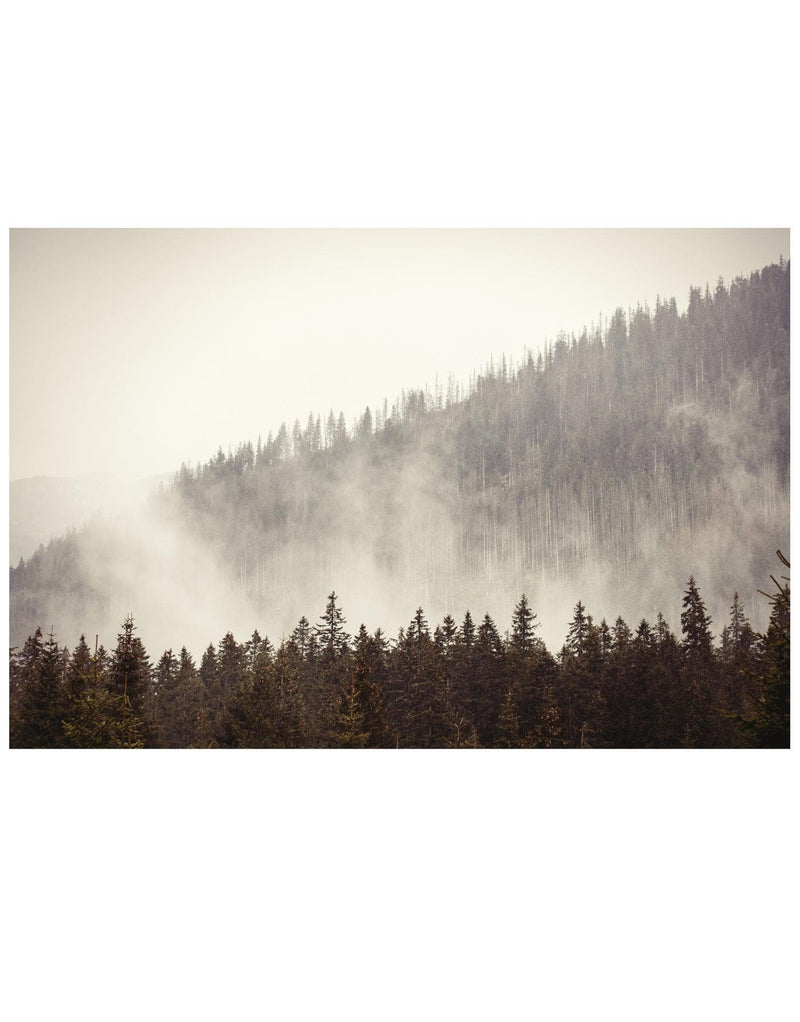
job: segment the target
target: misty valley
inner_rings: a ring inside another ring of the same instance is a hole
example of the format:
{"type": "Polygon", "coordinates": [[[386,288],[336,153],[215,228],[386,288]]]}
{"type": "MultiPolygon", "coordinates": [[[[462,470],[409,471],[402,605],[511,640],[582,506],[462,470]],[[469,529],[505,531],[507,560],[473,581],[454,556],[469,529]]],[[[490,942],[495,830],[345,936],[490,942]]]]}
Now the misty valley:
{"type": "Polygon", "coordinates": [[[542,748],[788,747],[789,738],[789,263],[782,261],[744,278],[691,289],[684,313],[672,297],[614,315],[577,335],[562,335],[515,363],[503,356],[463,385],[452,380],[369,407],[349,426],[341,414],[314,415],[178,472],[139,508],[119,508],[44,544],[10,570],[10,740],[13,747],[542,748]]]}

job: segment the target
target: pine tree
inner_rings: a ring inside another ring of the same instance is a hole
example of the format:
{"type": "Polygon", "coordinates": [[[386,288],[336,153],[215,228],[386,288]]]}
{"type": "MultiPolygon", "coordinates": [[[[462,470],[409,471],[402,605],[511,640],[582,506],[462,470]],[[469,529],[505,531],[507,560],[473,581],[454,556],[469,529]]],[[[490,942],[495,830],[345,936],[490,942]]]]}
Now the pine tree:
{"type": "Polygon", "coordinates": [[[350,650],[349,646],[350,638],[344,627],[346,620],[342,611],[338,605],[336,592],[330,592],[325,610],[314,630],[319,651],[318,665],[311,675],[308,698],[313,730],[323,744],[328,742],[336,728],[339,695],[348,675],[350,650]]]}
{"type": "Polygon", "coordinates": [[[318,744],[319,736],[312,732],[307,703],[304,692],[306,688],[305,680],[309,665],[308,656],[302,656],[293,636],[286,642],[281,644],[274,658],[274,673],[278,695],[279,733],[281,746],[289,748],[304,748],[318,744]]]}
{"type": "Polygon", "coordinates": [[[148,736],[144,718],[134,713],[126,696],[115,689],[112,677],[115,659],[109,656],[101,645],[87,661],[88,650],[83,635],[68,665],[68,707],[63,724],[64,743],[67,747],[84,749],[97,748],[143,748],[148,736]]]}
{"type": "Polygon", "coordinates": [[[133,617],[129,615],[123,623],[122,631],[117,635],[117,644],[111,659],[107,676],[109,693],[112,697],[113,736],[131,747],[137,747],[140,742],[147,744],[153,739],[146,719],[147,707],[150,695],[151,675],[150,660],[138,636],[134,636],[135,626],[133,617]]]}
{"type": "Polygon", "coordinates": [[[336,725],[333,737],[334,744],[340,748],[365,748],[369,745],[370,735],[365,725],[365,716],[357,677],[354,673],[340,698],[336,725]]]}
{"type": "Polygon", "coordinates": [[[535,647],[535,630],[538,626],[536,619],[536,614],[531,611],[528,602],[527,597],[523,594],[515,608],[512,617],[511,650],[519,657],[524,658],[530,655],[535,647]]]}
{"type": "Polygon", "coordinates": [[[432,639],[422,608],[418,608],[414,618],[406,630],[401,632],[391,659],[390,674],[391,723],[401,745],[413,748],[434,748],[443,746],[448,732],[448,712],[447,693],[443,664],[432,639]]]}
{"type": "Polygon", "coordinates": [[[757,686],[755,681],[759,659],[760,645],[747,617],[739,598],[738,592],[734,592],[729,624],[723,628],[718,656],[721,694],[726,715],[734,719],[746,713],[748,707],[757,697],[757,686]]]}
{"type": "MultiPolygon", "coordinates": [[[[790,590],[788,576],[781,576],[780,581],[771,576],[776,591],[765,595],[772,604],[769,626],[765,635],[761,637],[763,646],[762,665],[759,675],[759,690],[749,719],[740,721],[740,728],[750,743],[759,748],[789,749],[790,745],[790,590]]],[[[779,549],[776,554],[787,569],[791,566],[779,549]]]]}
{"type": "Polygon", "coordinates": [[[320,618],[320,622],[316,627],[316,631],[323,658],[328,661],[332,661],[343,654],[347,648],[349,641],[349,637],[344,629],[345,619],[342,610],[337,604],[337,597],[335,592],[330,593],[324,614],[320,618]]]}
{"type": "Polygon", "coordinates": [[[434,640],[437,647],[446,658],[449,655],[454,647],[457,640],[458,629],[451,615],[447,614],[443,619],[441,626],[437,626],[435,631],[434,640]]]}
{"type": "Polygon", "coordinates": [[[226,695],[216,732],[218,744],[225,748],[273,748],[282,746],[280,731],[279,695],[271,658],[263,655],[256,663],[252,671],[242,672],[226,695]]]}
{"type": "Polygon", "coordinates": [[[301,659],[305,659],[310,654],[312,635],[311,628],[306,617],[302,616],[290,637],[295,644],[298,653],[301,659]]]}
{"type": "MultiPolygon", "coordinates": [[[[483,745],[495,745],[497,738],[497,726],[504,696],[508,687],[507,668],[504,646],[493,620],[487,613],[478,629],[473,655],[474,672],[468,705],[470,717],[475,725],[479,739],[483,745]]],[[[515,713],[518,709],[515,690],[514,697],[515,713]]]]}
{"type": "Polygon", "coordinates": [[[78,700],[92,681],[94,670],[94,665],[92,655],[83,634],[82,634],[70,660],[67,672],[67,690],[70,703],[78,700]]]}
{"type": "Polygon", "coordinates": [[[691,576],[683,600],[683,610],[681,614],[681,622],[683,637],[683,651],[686,662],[692,667],[702,671],[706,671],[712,659],[712,638],[710,630],[711,620],[706,613],[706,609],[698,590],[693,576],[691,576]]]}
{"type": "Polygon", "coordinates": [[[138,637],[134,635],[135,627],[133,616],[129,615],[123,623],[122,629],[117,638],[117,644],[112,659],[109,680],[111,691],[122,699],[123,703],[129,706],[132,713],[143,719],[150,688],[151,672],[149,658],[138,637]]]}
{"type": "Polygon", "coordinates": [[[164,732],[168,747],[175,748],[204,747],[207,732],[205,698],[205,691],[193,658],[184,645],[179,652],[177,674],[175,680],[175,697],[169,708],[171,715],[164,732]]]}
{"type": "Polygon", "coordinates": [[[506,691],[500,710],[497,726],[497,745],[501,748],[518,748],[521,742],[520,725],[520,717],[517,711],[517,700],[510,684],[506,691]]]}
{"type": "Polygon", "coordinates": [[[716,669],[710,628],[711,622],[693,576],[691,576],[683,599],[681,622],[683,638],[682,651],[687,708],[682,740],[684,745],[706,747],[718,744],[718,729],[722,711],[715,701],[716,669]]]}
{"type": "Polygon", "coordinates": [[[64,745],[62,723],[68,708],[67,693],[64,684],[64,672],[62,656],[52,631],[46,643],[41,642],[41,631],[37,629],[35,635],[28,639],[18,660],[12,679],[12,692],[18,687],[17,698],[11,702],[10,739],[12,747],[27,748],[57,748],[64,745]]]}
{"type": "Polygon", "coordinates": [[[569,743],[564,734],[563,723],[554,687],[552,684],[547,684],[544,689],[542,703],[542,712],[533,725],[530,741],[533,748],[563,748],[569,743]]]}
{"type": "Polygon", "coordinates": [[[37,684],[44,647],[41,628],[37,627],[33,635],[28,637],[21,650],[12,649],[10,659],[10,689],[9,714],[10,747],[24,747],[29,740],[29,727],[23,716],[23,708],[26,712],[30,689],[37,684]]]}

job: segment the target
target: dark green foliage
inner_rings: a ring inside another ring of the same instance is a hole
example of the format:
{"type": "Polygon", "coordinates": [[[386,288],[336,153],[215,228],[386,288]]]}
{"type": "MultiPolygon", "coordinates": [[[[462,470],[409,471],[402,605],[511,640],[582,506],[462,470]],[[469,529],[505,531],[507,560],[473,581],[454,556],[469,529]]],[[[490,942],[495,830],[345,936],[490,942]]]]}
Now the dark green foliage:
{"type": "Polygon", "coordinates": [[[724,694],[724,701],[728,715],[733,717],[745,715],[759,696],[755,680],[763,653],[761,639],[754,632],[740,602],[738,592],[735,592],[730,610],[730,623],[723,628],[718,656],[719,674],[724,694]]]}
{"type": "Polygon", "coordinates": [[[686,700],[683,742],[687,747],[712,747],[727,743],[721,733],[725,730],[724,707],[719,696],[717,663],[713,648],[710,619],[693,577],[690,577],[683,601],[681,624],[683,637],[682,648],[684,668],[686,700]]]}
{"type": "MultiPolygon", "coordinates": [[[[756,695],[750,702],[750,716],[740,721],[740,727],[748,742],[758,748],[775,748],[788,749],[790,745],[790,590],[788,577],[783,575],[779,581],[772,576],[776,592],[765,594],[772,604],[770,620],[766,634],[760,637],[762,642],[761,666],[758,673],[756,695]]],[[[778,556],[784,566],[789,569],[789,561],[778,551],[778,556]]]]}
{"type": "Polygon", "coordinates": [[[274,672],[269,664],[265,663],[255,672],[244,675],[239,683],[232,688],[226,700],[218,731],[218,742],[221,747],[259,748],[276,747],[280,745],[280,728],[279,699],[274,672]]]}
{"type": "Polygon", "coordinates": [[[681,614],[681,623],[683,635],[683,652],[687,664],[696,671],[708,669],[712,659],[712,638],[710,630],[711,619],[706,614],[705,607],[697,588],[694,578],[690,577],[687,590],[683,599],[683,610],[681,614]]]}
{"type": "Polygon", "coordinates": [[[564,743],[567,747],[600,747],[608,744],[607,704],[603,691],[606,666],[601,639],[601,631],[579,600],[568,629],[567,638],[560,657],[559,685],[556,693],[564,743]]]}
{"type": "Polygon", "coordinates": [[[547,748],[787,747],[789,739],[789,579],[775,583],[770,624],[765,636],[754,635],[736,594],[720,647],[715,649],[703,600],[692,576],[683,599],[681,643],[659,613],[654,627],[642,618],[634,634],[622,618],[596,626],[582,602],[577,603],[558,662],[535,634],[535,617],[524,596],[514,608],[511,631],[504,639],[488,614],[477,629],[468,611],[459,629],[449,614],[432,632],[421,607],[393,644],[361,627],[352,642],[344,633],[344,618],[332,593],[318,634],[303,619],[276,651],[257,631],[242,645],[229,633],[206,649],[199,670],[187,650],[163,652],[154,669],[128,617],[111,658],[101,647],[92,655],[82,635],[71,657],[37,629],[20,650],[10,651],[10,730],[12,747],[139,748],[143,746],[257,748],[547,748]]]}
{"type": "Polygon", "coordinates": [[[112,663],[102,646],[91,655],[82,635],[67,668],[67,706],[62,724],[63,746],[70,748],[143,748],[146,740],[145,719],[131,710],[130,700],[112,689],[111,676],[112,663]]]}
{"type": "Polygon", "coordinates": [[[345,620],[342,610],[337,604],[337,593],[333,592],[329,595],[325,613],[320,617],[320,622],[316,627],[316,634],[323,660],[330,663],[341,657],[346,650],[348,645],[349,637],[344,629],[345,620]]]}
{"type": "Polygon", "coordinates": [[[329,744],[337,728],[340,694],[348,682],[351,661],[350,638],[344,627],[346,621],[335,592],[330,592],[325,610],[314,630],[312,646],[310,636],[307,654],[308,664],[308,707],[313,730],[320,738],[320,744],[329,744]]]}
{"type": "Polygon", "coordinates": [[[64,686],[64,673],[61,653],[51,632],[46,643],[42,642],[41,630],[37,629],[35,635],[29,638],[18,657],[12,660],[11,679],[12,693],[10,735],[12,747],[29,748],[56,748],[62,745],[62,721],[67,708],[67,695],[64,686]]]}
{"type": "Polygon", "coordinates": [[[341,687],[332,743],[335,747],[344,748],[386,747],[391,744],[382,693],[382,679],[386,678],[385,645],[380,634],[371,637],[362,623],[356,638],[351,665],[341,687]]]}
{"type": "Polygon", "coordinates": [[[112,656],[108,680],[109,691],[121,701],[120,705],[135,716],[142,719],[150,696],[151,674],[150,660],[138,636],[134,635],[135,627],[133,616],[128,616],[124,621],[122,630],[117,638],[117,646],[112,656]]]}
{"type": "Polygon", "coordinates": [[[177,659],[173,655],[171,650],[166,651],[156,668],[157,696],[154,700],[155,713],[154,726],[158,746],[164,748],[203,747],[206,743],[208,728],[206,705],[207,701],[206,691],[191,654],[183,646],[177,659]]]}
{"type": "Polygon", "coordinates": [[[536,642],[535,630],[538,626],[535,613],[529,607],[527,597],[523,594],[514,610],[512,621],[511,648],[518,657],[523,660],[527,658],[533,650],[536,642]]]}
{"type": "Polygon", "coordinates": [[[397,746],[422,748],[443,747],[446,743],[451,727],[448,703],[448,684],[442,656],[430,633],[422,608],[418,609],[407,629],[401,631],[388,661],[388,721],[397,746]]]}

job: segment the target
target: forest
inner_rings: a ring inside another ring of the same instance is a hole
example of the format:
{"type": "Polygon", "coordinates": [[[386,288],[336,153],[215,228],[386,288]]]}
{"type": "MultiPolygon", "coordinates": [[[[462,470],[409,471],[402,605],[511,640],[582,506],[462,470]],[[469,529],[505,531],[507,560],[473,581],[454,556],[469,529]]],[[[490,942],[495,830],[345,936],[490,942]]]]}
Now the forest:
{"type": "MultiPolygon", "coordinates": [[[[331,590],[347,593],[352,616],[394,631],[419,604],[438,620],[459,607],[480,606],[500,620],[524,591],[535,604],[558,607],[558,619],[542,623],[553,646],[578,595],[606,615],[634,618],[673,604],[690,573],[704,578],[707,604],[718,621],[726,615],[733,590],[753,595],[772,571],[774,549],[789,550],[789,264],[782,262],[714,289],[692,288],[685,313],[672,298],[615,315],[578,336],[560,336],[515,366],[502,357],[461,387],[457,382],[400,395],[396,402],[366,410],[349,428],[342,415],[313,416],[193,466],[182,465],[172,484],[154,495],[146,524],[123,531],[118,521],[100,519],[42,546],[10,571],[11,643],[20,645],[38,623],[76,637],[88,626],[109,636],[132,609],[142,630],[151,635],[179,604],[191,599],[199,628],[187,637],[185,621],[158,645],[174,645],[182,636],[194,650],[219,628],[220,602],[230,615],[236,602],[250,610],[227,627],[284,634],[331,590]]],[[[762,629],[767,617],[754,599],[747,608],[762,629]]]]}
{"type": "Polygon", "coordinates": [[[117,522],[99,519],[42,547],[10,570],[12,744],[93,746],[661,747],[783,744],[788,735],[788,686],[784,720],[780,674],[788,663],[788,582],[776,580],[770,602],[755,595],[773,571],[774,550],[789,551],[789,263],[782,261],[744,278],[691,289],[684,313],[673,298],[615,314],[577,335],[561,335],[515,365],[503,356],[468,381],[403,393],[346,424],[343,414],[314,415],[177,472],[172,484],[153,494],[145,528],[121,533],[117,522]],[[255,629],[243,644],[234,640],[233,606],[246,606],[265,631],[282,637],[275,647],[255,629]],[[175,637],[155,664],[135,631],[150,635],[168,615],[175,637]],[[548,641],[557,650],[553,613],[574,608],[565,641],[556,654],[547,649],[538,615],[550,614],[548,641]],[[112,634],[124,622],[113,651],[81,641],[70,654],[60,636],[112,634]],[[347,593],[352,618],[380,618],[349,637],[335,591],[347,593]],[[675,635],[656,608],[671,605],[682,590],[681,632],[675,635]],[[326,593],[332,594],[317,625],[304,615],[326,593]],[[452,618],[453,608],[482,607],[483,618],[452,618]],[[494,623],[514,608],[509,632],[494,623]],[[711,621],[727,621],[715,643],[711,621]],[[585,609],[601,607],[598,625],[585,609]],[[199,649],[222,630],[223,640],[199,649]]]}
{"type": "Polygon", "coordinates": [[[39,629],[10,659],[10,738],[12,747],[61,748],[789,748],[789,578],[773,578],[770,622],[766,634],[755,634],[735,593],[719,646],[714,646],[704,602],[694,578],[690,578],[682,602],[680,639],[660,614],[654,623],[643,619],[632,630],[623,619],[596,624],[581,602],[576,605],[563,647],[555,657],[537,635],[537,617],[523,594],[514,609],[511,630],[502,637],[488,614],[477,624],[468,611],[459,625],[448,615],[432,631],[421,607],[393,641],[362,626],[351,637],[335,593],[330,594],[323,614],[313,627],[304,616],[277,649],[256,631],[242,644],[230,633],[207,647],[198,666],[184,645],[177,655],[170,648],[153,664],[130,617],[125,619],[112,652],[88,646],[83,635],[72,653],[50,634],[45,642],[39,629]]]}

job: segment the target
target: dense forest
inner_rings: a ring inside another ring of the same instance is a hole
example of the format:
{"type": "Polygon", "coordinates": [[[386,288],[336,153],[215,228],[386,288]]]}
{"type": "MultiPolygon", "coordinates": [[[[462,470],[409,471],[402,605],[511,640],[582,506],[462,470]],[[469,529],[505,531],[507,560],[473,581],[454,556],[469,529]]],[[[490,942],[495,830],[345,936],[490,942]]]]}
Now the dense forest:
{"type": "Polygon", "coordinates": [[[459,625],[448,615],[432,631],[421,607],[393,641],[362,626],[352,637],[334,592],[315,626],[304,617],[277,649],[256,631],[242,644],[229,633],[206,649],[198,665],[184,646],[177,655],[168,648],[154,665],[128,617],[111,652],[89,648],[83,635],[72,653],[38,631],[11,658],[10,738],[12,747],[433,748],[518,748],[789,747],[789,585],[784,576],[775,579],[769,628],[764,635],[755,634],[735,593],[719,646],[715,648],[703,599],[694,578],[690,578],[682,601],[680,640],[660,614],[654,623],[642,619],[633,631],[623,619],[596,624],[579,601],[563,646],[555,658],[537,635],[537,619],[524,595],[515,606],[511,631],[502,637],[488,614],[477,624],[467,612],[459,625]]]}
{"type": "MultiPolygon", "coordinates": [[[[729,554],[745,549],[752,560],[754,531],[773,548],[787,543],[789,445],[789,266],[774,266],[726,289],[720,280],[714,293],[692,290],[686,313],[679,317],[674,300],[628,315],[619,308],[603,331],[562,338],[515,369],[503,359],[474,380],[464,401],[455,390],[404,394],[392,408],[367,410],[348,435],[342,418],[299,422],[252,448],[248,443],[193,470],[184,465],[165,503],[208,544],[222,536],[230,583],[265,603],[277,592],[302,599],[307,579],[318,593],[351,565],[365,564],[363,585],[378,592],[389,577],[404,602],[447,609],[483,598],[491,605],[506,607],[520,591],[588,578],[634,583],[655,592],[645,605],[661,603],[664,572],[688,542],[709,546],[702,568],[729,592],[762,579],[768,561],[753,578],[742,579],[729,554]]],[[[676,593],[688,572],[671,578],[676,593]]]]}
{"type": "Polygon", "coordinates": [[[503,356],[469,381],[405,393],[347,424],[343,415],[314,416],[181,471],[153,497],[144,522],[102,518],[53,541],[10,570],[13,742],[46,744],[203,745],[566,745],[649,746],[762,744],[770,729],[778,607],[788,620],[788,591],[779,590],[772,609],[754,596],[773,570],[772,550],[789,551],[789,264],[782,261],[742,279],[691,290],[684,313],[673,298],[615,314],[577,336],[561,335],[515,365],[503,356]],[[373,624],[348,637],[334,594],[318,627],[302,615],[331,590],[347,593],[352,617],[373,624]],[[81,644],[69,655],[54,636],[113,633],[125,621],[113,654],[81,644]],[[704,600],[690,580],[678,639],[657,610],[674,604],[690,575],[704,579],[704,600]],[[131,610],[143,635],[170,628],[169,648],[154,666],[134,632],[131,610]],[[232,637],[245,619],[281,639],[276,649],[256,631],[243,645],[232,637]],[[483,619],[452,619],[454,608],[483,607],[483,619]],[[389,641],[414,605],[441,623],[431,629],[421,611],[389,641]],[[509,633],[495,625],[522,593],[509,633]],[[714,645],[710,620],[730,620],[714,645]],[[544,644],[556,648],[574,606],[565,644],[556,656],[544,644]],[[218,628],[226,638],[199,652],[218,628]],[[545,619],[535,635],[531,606],[545,619]],[[602,608],[596,625],[583,605],[602,608]]]}
{"type": "MultiPolygon", "coordinates": [[[[11,571],[11,642],[19,645],[38,622],[76,636],[91,620],[96,630],[109,635],[132,608],[147,635],[189,598],[199,619],[206,600],[213,602],[190,646],[218,628],[219,608],[248,607],[251,616],[225,620],[242,631],[255,624],[283,634],[326,592],[347,592],[355,616],[395,629],[413,606],[423,605],[438,619],[458,607],[481,606],[500,618],[523,591],[537,604],[559,611],[542,625],[555,645],[577,595],[611,615],[638,616],[672,604],[691,572],[706,579],[706,599],[716,619],[724,617],[733,591],[753,593],[772,570],[771,550],[789,548],[789,264],[782,262],[725,285],[692,289],[683,314],[673,298],[615,315],[577,336],[561,336],[515,366],[503,357],[461,388],[458,384],[402,394],[394,404],[370,409],[348,427],[342,415],[314,416],[192,467],[185,465],[154,500],[146,525],[125,531],[118,520],[101,520],[49,543],[11,571]]],[[[747,607],[762,627],[767,619],[756,602],[747,607]]],[[[178,614],[174,636],[187,636],[178,614]]]]}

